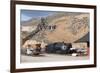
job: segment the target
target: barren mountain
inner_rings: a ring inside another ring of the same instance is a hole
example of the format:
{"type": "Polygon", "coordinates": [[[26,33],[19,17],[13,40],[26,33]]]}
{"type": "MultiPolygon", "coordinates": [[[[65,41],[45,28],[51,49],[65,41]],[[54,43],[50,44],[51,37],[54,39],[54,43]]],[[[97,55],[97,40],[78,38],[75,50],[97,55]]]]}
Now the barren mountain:
{"type": "MultiPolygon", "coordinates": [[[[36,30],[36,29],[32,31],[25,34],[25,31],[21,31],[22,33],[21,35],[22,39],[26,37],[28,37],[28,36],[30,33],[31,35],[32,33],[31,38],[26,39],[29,40],[44,41],[48,43],[51,42],[64,42],[71,43],[77,41],[79,39],[80,39],[89,33],[89,14],[87,13],[57,13],[51,16],[47,16],[45,19],[45,22],[46,20],[45,26],[49,26],[45,29],[43,28],[42,30],[37,32],[36,34],[32,34],[35,30],[36,30]],[[56,26],[55,28],[51,28],[55,26],[56,26]]],[[[23,22],[22,25],[22,27],[29,26],[35,28],[33,27],[38,27],[38,23],[39,25],[41,21],[39,20],[41,19],[34,20],[34,19],[32,20],[27,22],[23,22]]]]}

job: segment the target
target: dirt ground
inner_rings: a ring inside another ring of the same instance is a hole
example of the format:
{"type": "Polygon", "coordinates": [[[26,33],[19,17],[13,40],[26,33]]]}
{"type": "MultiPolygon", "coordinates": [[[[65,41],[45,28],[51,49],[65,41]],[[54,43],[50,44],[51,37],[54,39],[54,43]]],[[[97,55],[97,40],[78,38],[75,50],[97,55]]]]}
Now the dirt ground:
{"type": "Polygon", "coordinates": [[[21,63],[25,63],[38,62],[50,62],[61,61],[65,61],[78,60],[85,60],[89,59],[89,56],[72,56],[66,55],[52,54],[42,54],[44,55],[37,56],[33,56],[21,55],[21,63]]]}

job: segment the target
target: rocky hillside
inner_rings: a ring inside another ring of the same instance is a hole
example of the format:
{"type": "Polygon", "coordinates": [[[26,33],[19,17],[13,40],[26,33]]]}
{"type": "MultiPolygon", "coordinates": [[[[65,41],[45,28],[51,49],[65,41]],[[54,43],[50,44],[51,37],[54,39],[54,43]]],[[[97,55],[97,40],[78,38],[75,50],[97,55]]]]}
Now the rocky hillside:
{"type": "MultiPolygon", "coordinates": [[[[28,34],[32,34],[30,39],[29,37],[27,40],[32,40],[41,41],[45,41],[46,43],[53,42],[61,42],[63,41],[69,43],[75,42],[77,40],[81,38],[89,33],[89,14],[87,13],[57,13],[51,16],[47,16],[45,19],[46,22],[45,23],[46,29],[44,28],[40,31],[33,35],[32,33],[36,31],[38,29],[31,31],[33,32],[26,33],[25,35],[25,31],[21,31],[22,35],[21,33],[21,38],[23,39],[28,36],[30,35],[28,34]]],[[[34,27],[35,25],[37,28],[41,21],[39,20],[41,19],[33,19],[27,22],[23,22],[22,24],[22,27],[26,26],[30,26],[34,27]]],[[[41,27],[43,27],[42,25],[41,27]]]]}

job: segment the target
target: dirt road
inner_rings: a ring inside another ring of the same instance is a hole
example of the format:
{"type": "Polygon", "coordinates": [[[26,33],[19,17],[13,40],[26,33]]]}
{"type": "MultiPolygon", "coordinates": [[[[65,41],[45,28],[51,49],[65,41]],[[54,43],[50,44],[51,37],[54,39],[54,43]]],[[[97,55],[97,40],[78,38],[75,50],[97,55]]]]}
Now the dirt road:
{"type": "Polygon", "coordinates": [[[90,58],[87,56],[77,56],[77,57],[65,55],[53,54],[42,54],[44,55],[37,56],[33,56],[21,55],[21,61],[22,63],[26,63],[30,62],[28,63],[33,62],[46,62],[59,61],[65,61],[78,60],[86,60],[90,58]]]}

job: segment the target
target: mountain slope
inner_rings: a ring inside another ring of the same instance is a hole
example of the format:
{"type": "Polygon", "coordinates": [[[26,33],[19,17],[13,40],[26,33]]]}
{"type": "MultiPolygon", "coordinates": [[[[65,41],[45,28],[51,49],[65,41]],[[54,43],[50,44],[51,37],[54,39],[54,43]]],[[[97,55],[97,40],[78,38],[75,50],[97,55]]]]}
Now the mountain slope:
{"type": "MultiPolygon", "coordinates": [[[[44,29],[40,31],[34,35],[32,35],[32,37],[26,40],[33,40],[40,41],[44,41],[48,43],[51,42],[63,42],[61,41],[69,43],[70,41],[70,43],[74,42],[79,39],[83,37],[84,36],[89,33],[89,14],[87,13],[81,13],[73,14],[75,13],[71,14],[72,13],[68,14],[58,14],[57,12],[57,14],[50,16],[46,17],[46,19],[48,23],[48,24],[45,25],[52,26],[56,26],[56,29],[52,30],[48,28],[49,29],[44,29]]],[[[39,23],[35,23],[29,22],[26,24],[24,25],[38,26],[39,23]]],[[[30,34],[32,33],[31,31],[30,34]]]]}

